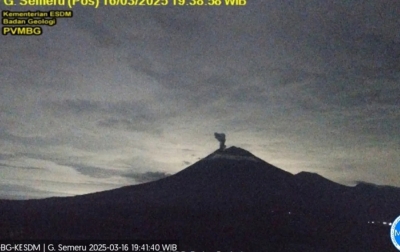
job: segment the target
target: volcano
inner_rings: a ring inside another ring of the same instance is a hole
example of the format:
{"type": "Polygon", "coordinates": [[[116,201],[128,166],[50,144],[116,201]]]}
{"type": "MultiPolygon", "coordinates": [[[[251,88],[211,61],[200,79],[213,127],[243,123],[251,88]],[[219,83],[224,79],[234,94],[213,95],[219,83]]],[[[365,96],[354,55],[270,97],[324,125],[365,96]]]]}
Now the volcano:
{"type": "Polygon", "coordinates": [[[181,251],[370,251],[396,251],[391,243],[389,232],[390,225],[370,225],[370,220],[381,223],[393,221],[400,213],[400,189],[392,187],[380,187],[363,183],[354,187],[350,187],[335,183],[317,174],[304,172],[294,175],[276,167],[255,156],[246,150],[236,147],[231,147],[224,150],[219,149],[198,162],[175,174],[157,181],[74,197],[59,197],[35,200],[0,200],[0,238],[5,239],[41,239],[73,240],[91,239],[114,240],[120,239],[131,240],[178,240],[181,251]]]}

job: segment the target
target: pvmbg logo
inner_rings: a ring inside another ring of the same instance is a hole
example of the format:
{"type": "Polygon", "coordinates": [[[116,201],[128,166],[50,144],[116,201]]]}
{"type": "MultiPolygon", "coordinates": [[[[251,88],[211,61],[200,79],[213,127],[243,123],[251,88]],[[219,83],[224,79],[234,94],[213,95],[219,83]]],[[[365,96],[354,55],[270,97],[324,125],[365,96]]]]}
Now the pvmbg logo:
{"type": "Polygon", "coordinates": [[[391,233],[390,231],[391,239],[395,247],[400,251],[400,216],[396,218],[391,227],[391,233]]]}

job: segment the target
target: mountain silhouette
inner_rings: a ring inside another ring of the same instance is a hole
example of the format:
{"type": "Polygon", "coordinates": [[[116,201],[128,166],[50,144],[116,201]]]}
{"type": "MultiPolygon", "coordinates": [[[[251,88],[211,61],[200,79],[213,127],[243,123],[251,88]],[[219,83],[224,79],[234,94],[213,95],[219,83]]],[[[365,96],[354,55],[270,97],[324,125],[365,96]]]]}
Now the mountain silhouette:
{"type": "Polygon", "coordinates": [[[150,239],[179,240],[180,250],[207,251],[379,251],[395,251],[389,236],[390,225],[370,225],[368,221],[392,222],[400,213],[400,188],[385,187],[362,183],[354,187],[341,185],[314,173],[304,172],[294,175],[276,167],[255,156],[246,150],[236,147],[231,147],[224,150],[219,149],[194,164],[175,174],[159,180],[138,185],[129,186],[107,191],[71,197],[50,198],[37,200],[0,200],[0,236],[4,239],[150,239]]]}

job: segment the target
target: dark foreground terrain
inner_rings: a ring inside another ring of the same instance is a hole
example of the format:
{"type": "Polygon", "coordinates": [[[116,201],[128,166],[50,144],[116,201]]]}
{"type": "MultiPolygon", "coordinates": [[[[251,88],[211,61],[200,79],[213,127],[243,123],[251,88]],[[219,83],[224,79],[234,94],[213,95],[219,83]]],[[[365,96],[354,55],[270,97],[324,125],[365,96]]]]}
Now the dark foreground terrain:
{"type": "Polygon", "coordinates": [[[232,147],[222,151],[217,151],[175,175],[154,182],[81,196],[35,200],[10,201],[6,200],[0,201],[0,238],[5,239],[55,239],[59,240],[94,239],[152,239],[179,240],[180,250],[207,251],[242,251],[246,252],[263,251],[397,251],[392,244],[389,236],[390,226],[381,222],[392,222],[400,213],[400,189],[391,187],[382,187],[366,184],[360,184],[354,187],[347,187],[328,180],[316,174],[303,172],[295,175],[286,172],[269,164],[240,148],[232,147]],[[373,225],[368,221],[375,221],[373,225]]]}

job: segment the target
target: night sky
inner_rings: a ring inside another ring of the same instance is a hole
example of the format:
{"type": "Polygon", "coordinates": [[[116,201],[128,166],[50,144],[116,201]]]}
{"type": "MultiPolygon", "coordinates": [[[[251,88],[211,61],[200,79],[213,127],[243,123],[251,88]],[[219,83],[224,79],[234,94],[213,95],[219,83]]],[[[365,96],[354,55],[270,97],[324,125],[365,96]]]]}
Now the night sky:
{"type": "MultiPolygon", "coordinates": [[[[353,185],[361,181],[382,185],[400,186],[400,1],[389,0],[371,1],[307,0],[303,1],[273,0],[260,1],[248,0],[247,6],[240,7],[74,7],[74,18],[60,19],[55,27],[44,27],[42,36],[0,36],[0,198],[29,198],[76,195],[145,182],[176,173],[219,148],[214,132],[226,133],[226,145],[241,147],[270,163],[294,174],[303,171],[315,172],[338,183],[353,185]]],[[[34,10],[28,7],[5,8],[2,2],[0,8],[11,10],[34,10]]]]}

